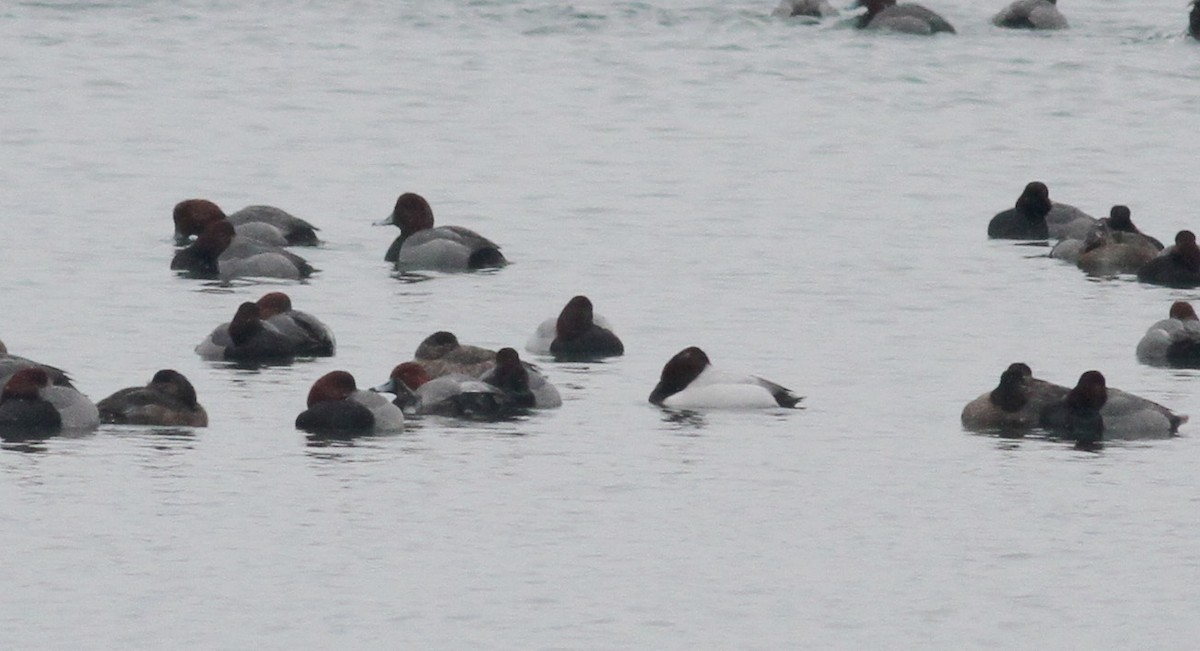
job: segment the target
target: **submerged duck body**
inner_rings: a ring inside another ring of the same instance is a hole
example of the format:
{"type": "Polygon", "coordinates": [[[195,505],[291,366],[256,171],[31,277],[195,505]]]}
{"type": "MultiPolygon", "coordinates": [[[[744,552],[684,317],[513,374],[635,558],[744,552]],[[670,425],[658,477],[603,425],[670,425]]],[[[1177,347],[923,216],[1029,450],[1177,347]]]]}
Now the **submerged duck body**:
{"type": "Polygon", "coordinates": [[[839,12],[826,0],[781,0],[780,4],[773,10],[772,15],[779,17],[795,17],[820,18],[837,16],[839,12]]]}
{"type": "Polygon", "coordinates": [[[956,33],[954,27],[940,15],[921,5],[913,3],[897,4],[896,0],[860,0],[857,6],[864,6],[868,11],[858,18],[857,27],[862,29],[886,30],[911,34],[928,35],[939,33],[956,33]]]}
{"type": "Polygon", "coordinates": [[[321,377],[312,385],[307,400],[307,409],[296,417],[295,426],[299,429],[316,434],[357,434],[403,430],[403,412],[385,397],[376,392],[359,390],[352,375],[345,371],[333,371],[321,377]]]}
{"type": "Polygon", "coordinates": [[[1193,307],[1188,302],[1178,301],[1171,305],[1168,318],[1157,322],[1150,327],[1137,345],[1136,354],[1139,361],[1150,365],[1183,368],[1200,368],[1200,322],[1193,307]]]}
{"type": "Polygon", "coordinates": [[[208,423],[207,411],[198,403],[195,389],[184,375],[170,369],[164,369],[157,372],[146,386],[125,388],[96,403],[103,423],[143,425],[206,427],[208,423]]]}
{"type": "Polygon", "coordinates": [[[1074,206],[1053,202],[1049,198],[1048,186],[1036,181],[1028,183],[1012,208],[1000,212],[991,219],[988,226],[988,238],[999,239],[1039,240],[1052,238],[1061,239],[1085,239],[1097,221],[1074,206]]]}
{"type": "Polygon", "coordinates": [[[1018,29],[1051,30],[1065,29],[1069,26],[1065,18],[1056,6],[1056,0],[1016,0],[994,16],[992,20],[993,24],[999,27],[1018,29]]]}
{"type": "Polygon", "coordinates": [[[397,199],[393,212],[377,225],[394,225],[401,229],[401,233],[392,243],[385,255],[385,261],[393,262],[396,269],[402,271],[430,271],[457,272],[504,266],[507,261],[495,243],[472,230],[459,226],[445,226],[435,227],[432,209],[424,198],[414,193],[404,193],[397,199]]]}
{"type": "Polygon", "coordinates": [[[414,362],[422,366],[429,378],[436,378],[446,374],[455,373],[476,377],[493,367],[495,363],[496,351],[471,345],[462,345],[453,333],[446,331],[438,331],[429,336],[419,344],[414,354],[414,362]]]}
{"type": "Polygon", "coordinates": [[[526,344],[526,350],[541,355],[553,355],[556,359],[575,360],[590,360],[623,355],[624,351],[623,343],[612,331],[607,321],[594,313],[591,301],[586,296],[576,296],[570,300],[557,317],[545,320],[526,344]]]}
{"type": "Polygon", "coordinates": [[[755,376],[721,372],[713,369],[707,355],[697,347],[689,347],[678,353],[667,362],[663,369],[658,383],[649,396],[650,403],[665,407],[679,409],[726,409],[780,407],[795,408],[802,398],[783,386],[755,376]]]}

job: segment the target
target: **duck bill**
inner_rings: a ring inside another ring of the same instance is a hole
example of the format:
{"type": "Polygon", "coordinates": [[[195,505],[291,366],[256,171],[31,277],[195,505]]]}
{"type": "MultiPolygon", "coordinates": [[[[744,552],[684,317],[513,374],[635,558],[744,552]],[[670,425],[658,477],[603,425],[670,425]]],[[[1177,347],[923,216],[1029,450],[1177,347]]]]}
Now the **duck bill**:
{"type": "Polygon", "coordinates": [[[395,217],[395,212],[389,214],[385,219],[372,223],[373,226],[387,226],[396,224],[395,217]]]}
{"type": "Polygon", "coordinates": [[[374,392],[392,393],[397,394],[395,379],[390,379],[384,383],[371,388],[370,390],[374,392]]]}

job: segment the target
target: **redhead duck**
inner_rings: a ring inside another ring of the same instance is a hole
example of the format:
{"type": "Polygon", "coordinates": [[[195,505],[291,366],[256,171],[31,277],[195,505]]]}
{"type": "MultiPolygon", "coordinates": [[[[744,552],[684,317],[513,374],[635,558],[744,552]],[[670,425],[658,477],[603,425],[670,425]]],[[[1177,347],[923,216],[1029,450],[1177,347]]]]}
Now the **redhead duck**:
{"type": "Polygon", "coordinates": [[[206,411],[197,401],[195,389],[185,376],[171,369],[165,369],[157,372],[146,386],[121,389],[97,404],[102,422],[119,424],[206,427],[208,423],[206,411]]]}
{"type": "Polygon", "coordinates": [[[261,309],[257,303],[242,302],[230,323],[219,326],[194,350],[205,359],[251,362],[272,361],[289,361],[296,356],[305,355],[305,347],[313,342],[309,339],[298,339],[281,331],[274,325],[263,320],[261,309]]]}
{"type": "Polygon", "coordinates": [[[280,247],[267,245],[236,235],[233,225],[227,220],[217,220],[206,225],[204,231],[188,246],[177,251],[171,263],[171,269],[190,273],[193,277],[217,279],[224,281],[242,277],[270,277],[296,280],[310,276],[315,271],[304,259],[280,247]]]}
{"type": "Polygon", "coordinates": [[[1100,410],[1107,402],[1106,380],[1099,371],[1091,370],[1082,374],[1076,385],[1063,399],[1045,407],[1040,416],[1039,423],[1044,429],[1058,437],[1076,442],[1076,446],[1082,449],[1091,449],[1099,446],[1105,432],[1105,422],[1100,410]]]}
{"type": "Polygon", "coordinates": [[[504,266],[507,261],[496,244],[472,230],[458,226],[445,226],[435,227],[432,209],[424,198],[414,193],[405,193],[398,197],[392,214],[375,225],[394,225],[401,229],[401,233],[394,241],[385,254],[385,261],[393,262],[397,270],[427,270],[451,272],[504,266]]]}
{"type": "Polygon", "coordinates": [[[1056,6],[1056,0],[1016,0],[993,17],[992,21],[995,26],[1007,28],[1047,30],[1068,29],[1068,23],[1056,6]]]}
{"type": "MultiPolygon", "coordinates": [[[[40,366],[32,366],[18,369],[5,380],[5,387],[17,377],[17,391],[24,399],[29,399],[29,387],[34,386],[38,399],[48,403],[55,409],[59,417],[59,426],[66,430],[82,430],[93,429],[99,425],[99,414],[95,404],[71,385],[53,384],[53,374],[40,366]]],[[[44,409],[37,406],[38,411],[44,409]]]]}
{"type": "Polygon", "coordinates": [[[1150,327],[1138,344],[1136,350],[1137,357],[1141,362],[1152,365],[1185,368],[1200,368],[1200,320],[1191,305],[1184,301],[1175,301],[1169,311],[1169,318],[1157,322],[1150,327]]]}
{"type": "Polygon", "coordinates": [[[295,428],[317,434],[342,433],[359,433],[402,430],[403,426],[403,412],[379,393],[358,390],[354,377],[348,372],[339,370],[328,373],[317,380],[311,388],[307,398],[307,409],[296,417],[295,428]]]}
{"type": "Polygon", "coordinates": [[[649,402],[659,406],[678,409],[796,407],[802,399],[787,388],[756,376],[725,373],[713,369],[707,356],[699,347],[689,347],[676,354],[664,366],[659,380],[649,397],[649,402]]]}
{"type": "Polygon", "coordinates": [[[995,239],[1012,239],[1033,240],[1053,238],[1062,239],[1067,238],[1084,239],[1097,221],[1076,207],[1051,201],[1046,184],[1036,181],[1028,183],[1012,208],[1000,212],[991,219],[988,226],[988,237],[995,239]]]}
{"type": "Polygon", "coordinates": [[[473,377],[477,377],[495,364],[495,351],[471,345],[461,345],[454,334],[447,331],[439,331],[429,336],[419,344],[414,355],[414,361],[423,367],[430,378],[436,378],[449,373],[459,373],[473,377]]]}
{"type": "Polygon", "coordinates": [[[1177,233],[1174,246],[1166,248],[1159,256],[1148,262],[1138,271],[1138,281],[1177,288],[1191,288],[1200,286],[1200,249],[1197,245],[1195,235],[1190,231],[1184,230],[1177,233]]]}
{"type": "Polygon", "coordinates": [[[838,11],[826,0],[781,0],[780,4],[773,10],[772,15],[779,17],[793,17],[820,18],[838,16],[838,11]]]}
{"type": "Polygon", "coordinates": [[[557,317],[545,320],[526,344],[526,349],[536,354],[551,355],[560,360],[591,360],[606,357],[624,355],[623,342],[612,332],[605,318],[594,314],[592,302],[586,296],[576,296],[570,300],[557,317]]]}
{"type": "Polygon", "coordinates": [[[249,206],[228,216],[213,202],[202,199],[190,199],[177,203],[173,211],[176,244],[186,245],[192,237],[200,235],[208,224],[216,221],[227,220],[234,224],[236,235],[272,246],[316,246],[320,243],[316,233],[317,228],[306,221],[295,217],[283,210],[270,206],[249,206]]]}
{"type": "MultiPolygon", "coordinates": [[[[282,292],[271,292],[258,299],[258,320],[262,322],[267,333],[264,337],[271,342],[278,339],[277,335],[288,340],[287,346],[280,345],[282,350],[292,351],[279,356],[285,357],[298,356],[332,356],[336,348],[334,336],[327,326],[315,317],[305,312],[292,309],[290,297],[282,292]]],[[[196,348],[196,352],[206,359],[234,359],[226,357],[226,351],[235,347],[229,333],[231,323],[225,323],[216,327],[196,348]]],[[[250,322],[253,318],[252,311],[247,308],[243,314],[243,319],[250,322]]],[[[247,331],[254,326],[243,326],[247,331]]]]}
{"type": "Polygon", "coordinates": [[[941,16],[921,5],[913,3],[897,4],[896,0],[858,0],[857,6],[866,7],[867,11],[857,19],[857,27],[861,29],[879,29],[913,34],[928,35],[941,32],[955,33],[955,29],[941,16]]]}
{"type": "Polygon", "coordinates": [[[59,411],[41,395],[42,390],[50,386],[50,379],[45,370],[37,367],[19,369],[4,383],[0,395],[0,436],[7,438],[12,437],[41,436],[52,434],[62,429],[63,422],[59,411]]]}
{"type": "Polygon", "coordinates": [[[404,362],[393,369],[387,382],[376,387],[372,390],[396,394],[393,404],[417,414],[432,414],[482,420],[490,420],[504,416],[512,411],[513,406],[506,393],[494,386],[473,377],[457,373],[452,373],[431,379],[421,365],[414,362],[404,362]]]}
{"type": "Polygon", "coordinates": [[[523,362],[514,348],[502,348],[496,352],[494,367],[480,375],[480,380],[501,390],[507,397],[511,405],[518,408],[539,409],[557,408],[563,403],[556,388],[532,366],[523,362]]]}

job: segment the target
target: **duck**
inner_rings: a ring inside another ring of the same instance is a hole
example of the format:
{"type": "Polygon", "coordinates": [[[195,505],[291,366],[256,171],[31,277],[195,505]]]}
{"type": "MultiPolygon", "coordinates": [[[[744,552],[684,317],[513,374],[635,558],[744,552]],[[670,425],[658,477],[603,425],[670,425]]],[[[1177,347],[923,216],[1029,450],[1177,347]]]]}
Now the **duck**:
{"type": "MultiPolygon", "coordinates": [[[[280,344],[280,348],[289,351],[280,357],[313,357],[334,356],[336,349],[336,342],[332,331],[320,320],[308,313],[293,309],[290,297],[285,292],[269,292],[258,299],[254,304],[258,306],[257,319],[263,323],[267,332],[265,341],[276,341],[278,335],[288,340],[287,346],[280,344]]],[[[215,328],[196,348],[197,354],[207,359],[227,359],[226,351],[235,347],[229,332],[231,323],[223,323],[215,328]]],[[[243,313],[243,320],[250,321],[253,317],[253,311],[248,308],[243,313]]]]}
{"type": "Polygon", "coordinates": [[[477,377],[494,366],[496,351],[471,345],[461,345],[454,334],[448,331],[438,331],[425,338],[418,346],[414,354],[414,362],[422,366],[429,377],[434,378],[451,373],[457,373],[477,377]]]}
{"type": "Polygon", "coordinates": [[[1056,0],[1016,0],[994,16],[992,20],[993,24],[999,27],[1021,29],[1052,30],[1067,29],[1069,26],[1065,18],[1056,6],[1056,0]]]}
{"type": "Polygon", "coordinates": [[[454,272],[506,266],[507,261],[495,243],[472,230],[459,226],[434,226],[433,212],[428,202],[416,193],[404,193],[397,198],[392,214],[375,225],[394,225],[402,230],[385,254],[385,261],[392,262],[398,271],[429,270],[433,271],[454,272]]]}
{"type": "Polygon", "coordinates": [[[1107,401],[1106,379],[1099,371],[1089,370],[1081,375],[1075,387],[1069,391],[1064,398],[1045,407],[1040,415],[1039,424],[1050,433],[1060,438],[1076,442],[1076,447],[1083,449],[1095,449],[1100,445],[1105,433],[1105,420],[1100,411],[1107,401]]]}
{"type": "Polygon", "coordinates": [[[175,227],[175,240],[178,245],[186,245],[192,237],[200,235],[208,224],[215,221],[226,220],[233,224],[237,235],[273,246],[318,246],[320,241],[316,233],[319,229],[308,222],[276,207],[263,205],[248,206],[228,216],[217,204],[205,199],[189,199],[177,203],[173,211],[173,219],[175,227]]]}
{"type": "Polygon", "coordinates": [[[10,354],[0,341],[0,388],[15,373],[23,368],[38,367],[46,371],[53,385],[74,388],[67,373],[59,368],[31,360],[20,356],[10,354]]]}
{"type": "Polygon", "coordinates": [[[706,353],[698,347],[693,346],[684,349],[671,358],[662,369],[660,379],[648,398],[649,402],[662,407],[687,410],[708,409],[768,408],[773,407],[796,408],[802,398],[783,386],[756,376],[721,372],[714,369],[706,353]]]}
{"type": "Polygon", "coordinates": [[[316,270],[303,258],[281,247],[268,245],[245,237],[238,237],[232,224],[227,220],[217,220],[206,225],[203,232],[189,245],[177,251],[171,263],[171,270],[186,272],[196,278],[217,279],[226,282],[235,278],[250,277],[268,277],[296,280],[308,277],[316,270]]]}
{"type": "Polygon", "coordinates": [[[497,387],[470,376],[459,373],[451,373],[430,379],[423,366],[410,360],[394,367],[387,381],[371,390],[397,395],[393,403],[407,412],[420,415],[430,414],[480,420],[491,420],[503,417],[511,413],[515,407],[506,393],[497,387]]]}
{"type": "Polygon", "coordinates": [[[1176,301],[1171,305],[1168,318],[1152,324],[1138,344],[1136,350],[1137,359],[1144,364],[1182,368],[1200,368],[1200,321],[1193,307],[1187,301],[1176,301]]]}
{"type": "Polygon", "coordinates": [[[307,398],[307,409],[297,416],[294,424],[297,429],[316,434],[327,434],[342,433],[351,434],[394,431],[402,431],[404,422],[403,411],[378,392],[358,390],[354,376],[343,370],[335,370],[324,375],[313,384],[307,398]]]}
{"type": "Polygon", "coordinates": [[[839,12],[826,0],[781,0],[780,4],[773,10],[772,15],[778,17],[796,17],[821,18],[837,16],[839,12]]]}
{"type": "Polygon", "coordinates": [[[44,436],[56,433],[62,429],[63,423],[59,410],[41,395],[42,390],[50,386],[50,378],[46,371],[38,367],[29,367],[18,370],[4,383],[0,395],[0,437],[7,439],[44,436]]]}
{"type": "Polygon", "coordinates": [[[1051,238],[1062,239],[1070,238],[1084,239],[1095,224],[1096,220],[1079,209],[1067,204],[1052,202],[1049,197],[1048,187],[1039,180],[1027,184],[1016,202],[1014,207],[1000,212],[991,219],[988,226],[988,237],[994,239],[1040,240],[1051,238]]]}
{"type": "Polygon", "coordinates": [[[1189,25],[1188,32],[1191,37],[1195,39],[1200,39],[1200,0],[1192,0],[1189,18],[1189,25]]]}
{"type": "Polygon", "coordinates": [[[242,302],[230,323],[219,326],[195,348],[195,352],[204,359],[246,362],[290,361],[297,356],[308,355],[306,347],[312,343],[310,339],[299,339],[282,331],[272,323],[263,320],[261,307],[255,302],[242,302]]]}
{"type": "MultiPolygon", "coordinates": [[[[56,384],[53,373],[44,366],[33,365],[19,368],[4,380],[5,388],[16,379],[15,390],[23,399],[31,399],[30,394],[31,390],[36,393],[37,399],[49,403],[55,410],[58,415],[58,428],[65,430],[90,430],[100,426],[99,413],[95,404],[70,384],[56,384]]],[[[35,407],[40,411],[45,411],[40,407],[35,407]]]]}
{"type": "Polygon", "coordinates": [[[623,343],[612,331],[607,321],[594,313],[592,302],[584,295],[572,297],[556,318],[550,318],[542,322],[526,344],[526,350],[539,355],[552,355],[559,360],[590,360],[623,355],[624,351],[623,343]]]}
{"type": "Polygon", "coordinates": [[[1141,267],[1137,273],[1138,281],[1175,288],[1192,288],[1200,286],[1200,247],[1197,246],[1195,233],[1187,230],[1181,230],[1176,235],[1174,245],[1163,250],[1159,256],[1151,260],[1141,267]]]}
{"type": "Polygon", "coordinates": [[[1109,216],[1098,220],[1084,239],[1067,238],[1062,240],[1052,248],[1050,256],[1072,262],[1084,271],[1093,275],[1113,275],[1125,273],[1136,273],[1145,264],[1159,255],[1163,247],[1160,241],[1143,233],[1133,224],[1128,206],[1114,205],[1110,210],[1109,216]]]}
{"type": "Polygon", "coordinates": [[[533,366],[523,362],[514,348],[506,347],[496,351],[494,366],[479,376],[480,380],[501,390],[513,407],[524,409],[551,409],[561,406],[562,400],[557,388],[533,366]]]}
{"type": "Polygon", "coordinates": [[[198,403],[195,389],[184,375],[172,369],[163,369],[156,372],[149,383],[145,386],[124,388],[101,400],[97,404],[101,421],[105,423],[141,425],[206,427],[209,419],[204,408],[198,403]]]}
{"type": "Polygon", "coordinates": [[[920,35],[927,35],[943,32],[952,34],[956,32],[953,26],[941,16],[924,6],[913,3],[897,4],[896,0],[858,0],[856,6],[866,7],[867,11],[858,18],[856,26],[860,29],[880,29],[920,35]]]}
{"type": "MultiPolygon", "coordinates": [[[[1020,412],[1017,416],[1012,407],[1017,401],[1008,402],[1010,416],[992,413],[987,406],[979,403],[990,400],[990,392],[971,402],[963,412],[964,426],[968,429],[1013,429],[1019,427],[1033,428],[1042,424],[1042,412],[1050,406],[1062,402],[1071,391],[1066,387],[1034,377],[1028,364],[1019,362],[1010,365],[1006,371],[1014,371],[1023,379],[1018,383],[1013,376],[1008,376],[1005,391],[1018,393],[1027,402],[1015,410],[1020,412]]],[[[1147,438],[1171,436],[1177,432],[1179,427],[1188,421],[1188,416],[1176,413],[1162,405],[1119,389],[1106,387],[1106,402],[1099,408],[1110,438],[1147,438]]]]}
{"type": "Polygon", "coordinates": [[[983,394],[966,405],[961,414],[961,422],[966,429],[981,431],[994,430],[1017,431],[1027,430],[1038,426],[1041,412],[1049,404],[1059,396],[1055,394],[1047,394],[1043,387],[1033,387],[1032,373],[1028,366],[1022,363],[1014,363],[1005,369],[996,388],[983,394]]]}

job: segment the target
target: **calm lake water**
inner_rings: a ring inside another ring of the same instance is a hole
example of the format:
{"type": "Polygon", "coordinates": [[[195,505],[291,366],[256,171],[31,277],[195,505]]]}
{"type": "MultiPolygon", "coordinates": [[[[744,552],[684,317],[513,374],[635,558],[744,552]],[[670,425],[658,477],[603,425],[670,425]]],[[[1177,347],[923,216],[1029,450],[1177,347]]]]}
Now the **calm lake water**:
{"type": "Polygon", "coordinates": [[[1046,181],[1053,197],[1099,216],[1123,202],[1143,230],[1168,241],[1179,228],[1194,228],[1200,45],[1186,39],[1183,0],[1061,2],[1073,29],[1056,35],[1005,32],[987,22],[1004,2],[930,1],[960,32],[931,39],[858,32],[835,20],[817,26],[770,18],[771,1],[549,2],[540,1],[150,2],[13,2],[0,9],[0,225],[0,337],[12,352],[66,368],[94,400],[170,366],[190,377],[212,419],[209,429],[166,431],[125,426],[0,448],[0,640],[6,648],[842,649],[1188,648],[1200,633],[1199,474],[1195,422],[1176,439],[1112,444],[1096,455],[1045,439],[1006,440],[963,433],[958,412],[1015,360],[1064,385],[1094,367],[1119,386],[1200,418],[1199,373],[1142,367],[1133,356],[1138,338],[1176,300],[1200,294],[1086,276],[1035,248],[985,240],[985,224],[1032,180],[1046,181]],[[422,419],[400,435],[328,443],[292,429],[313,379],[336,368],[376,385],[433,330],[452,329],[467,344],[520,347],[538,324],[583,292],[624,338],[627,356],[601,364],[542,364],[565,398],[563,408],[496,425],[422,419]],[[309,282],[281,287],[335,330],[337,357],[249,371],[201,361],[191,350],[213,327],[277,284],[216,286],[170,273],[172,205],[187,197],[208,197],[230,211],[251,203],[272,203],[320,225],[325,246],[300,252],[322,270],[309,282]],[[471,226],[498,241],[513,264],[502,271],[401,282],[381,259],[396,229],[372,228],[404,190],[424,194],[441,223],[471,226]],[[756,372],[806,395],[804,410],[672,417],[645,402],[664,361],[687,345],[703,346],[718,367],[756,372]]]}

